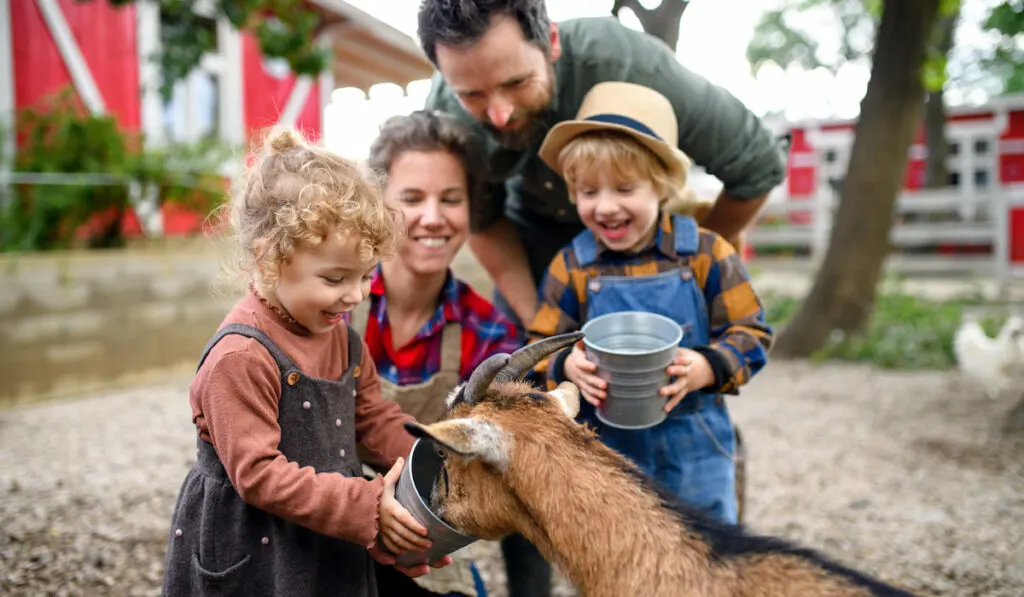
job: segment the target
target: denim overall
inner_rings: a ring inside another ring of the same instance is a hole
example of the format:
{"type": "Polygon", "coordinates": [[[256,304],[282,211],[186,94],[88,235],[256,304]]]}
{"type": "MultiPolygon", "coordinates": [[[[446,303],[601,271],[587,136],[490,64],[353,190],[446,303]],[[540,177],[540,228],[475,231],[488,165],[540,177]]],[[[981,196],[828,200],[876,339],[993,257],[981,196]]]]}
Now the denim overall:
{"type": "MultiPolygon", "coordinates": [[[[595,408],[583,400],[578,420],[592,425],[604,443],[628,457],[663,486],[686,502],[703,510],[719,520],[731,524],[737,521],[733,456],[735,439],[730,418],[722,397],[713,393],[694,391],[688,394],[659,425],[641,430],[622,430],[603,424],[595,417],[595,408]]],[[[616,276],[598,275],[587,279],[587,310],[583,315],[584,321],[609,313],[627,311],[641,311],[659,314],[673,319],[684,328],[681,347],[706,346],[710,341],[710,327],[705,297],[695,278],[690,263],[698,248],[699,234],[696,222],[692,217],[675,215],[672,219],[675,252],[680,267],[651,276],[616,276]]],[[[592,231],[586,230],[573,239],[571,246],[579,266],[597,265],[597,246],[592,231]]]]}

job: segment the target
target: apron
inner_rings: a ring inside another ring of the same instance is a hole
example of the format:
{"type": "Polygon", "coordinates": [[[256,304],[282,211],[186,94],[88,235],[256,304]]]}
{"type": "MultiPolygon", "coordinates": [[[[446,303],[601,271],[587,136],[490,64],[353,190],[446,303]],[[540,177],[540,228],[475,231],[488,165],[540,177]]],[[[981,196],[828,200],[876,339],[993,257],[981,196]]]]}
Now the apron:
{"type": "MultiPolygon", "coordinates": [[[[736,523],[735,472],[733,458],[735,439],[730,418],[721,395],[693,390],[676,406],[662,423],[644,430],[625,430],[603,425],[596,416],[594,407],[585,401],[581,402],[579,421],[590,423],[604,443],[633,460],[638,466],[678,497],[727,523],[736,523]]],[[[684,332],[680,347],[690,347],[709,344],[710,327],[705,296],[693,273],[691,261],[698,248],[699,232],[695,219],[683,216],[673,216],[674,245],[679,268],[648,276],[631,276],[589,275],[586,281],[587,299],[583,322],[608,313],[627,311],[644,311],[669,317],[683,326],[684,332]]],[[[597,258],[597,243],[591,231],[587,230],[576,237],[571,245],[578,263],[583,267],[594,264],[597,258]]]]}
{"type": "MultiPolygon", "coordinates": [[[[163,588],[164,596],[202,595],[207,596],[232,595],[376,597],[377,589],[372,558],[363,546],[323,535],[245,503],[231,484],[213,446],[199,438],[197,460],[186,477],[174,508],[163,588]]],[[[335,472],[348,477],[360,476],[361,468],[356,452],[354,407],[362,343],[359,335],[349,329],[349,368],[338,381],[309,377],[260,330],[241,324],[228,324],[213,336],[203,353],[199,368],[214,345],[227,335],[236,334],[257,340],[270,352],[280,369],[282,393],[279,404],[280,452],[301,467],[312,466],[318,473],[335,472]]]]}
{"type": "MultiPolygon", "coordinates": [[[[397,403],[405,413],[409,414],[422,424],[429,424],[437,421],[446,413],[446,397],[461,381],[460,373],[461,353],[461,323],[447,322],[442,331],[442,347],[440,369],[435,375],[420,383],[401,386],[381,378],[381,391],[384,398],[397,403]]],[[[420,587],[437,594],[457,593],[473,597],[478,595],[471,568],[473,561],[468,547],[451,554],[454,563],[443,568],[430,570],[426,575],[413,579],[420,587]]],[[[351,320],[353,328],[365,335],[371,302],[364,299],[352,312],[351,320]]],[[[366,462],[366,452],[358,452],[364,457],[363,474],[373,476],[380,471],[374,464],[366,462]]],[[[385,573],[399,573],[390,567],[385,573]]]]}

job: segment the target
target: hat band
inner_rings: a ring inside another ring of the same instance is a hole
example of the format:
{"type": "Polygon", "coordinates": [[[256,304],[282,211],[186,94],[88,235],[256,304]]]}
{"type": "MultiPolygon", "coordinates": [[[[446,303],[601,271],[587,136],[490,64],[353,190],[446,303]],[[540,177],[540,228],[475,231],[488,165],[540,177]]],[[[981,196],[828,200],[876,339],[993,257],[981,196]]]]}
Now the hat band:
{"type": "Polygon", "coordinates": [[[664,142],[662,138],[651,129],[642,123],[626,116],[615,114],[595,114],[584,119],[584,120],[618,125],[626,127],[664,142]]]}

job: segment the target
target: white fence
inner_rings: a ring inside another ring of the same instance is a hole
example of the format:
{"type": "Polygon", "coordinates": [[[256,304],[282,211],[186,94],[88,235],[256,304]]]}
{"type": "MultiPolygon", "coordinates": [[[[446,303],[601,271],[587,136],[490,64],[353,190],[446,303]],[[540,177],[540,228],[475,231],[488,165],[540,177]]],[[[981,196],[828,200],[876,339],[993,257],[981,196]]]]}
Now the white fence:
{"type": "MultiPolygon", "coordinates": [[[[967,195],[957,188],[904,192],[897,200],[891,234],[892,252],[887,265],[903,273],[943,273],[993,276],[1003,288],[1014,278],[1024,278],[1024,263],[1011,263],[1011,242],[1020,247],[1024,239],[1011,239],[1011,212],[1024,209],[1024,187],[997,187],[967,195]],[[990,246],[992,250],[943,255],[921,249],[940,245],[960,247],[990,246]]],[[[831,187],[823,186],[814,196],[805,198],[775,197],[767,202],[756,225],[748,232],[747,239],[756,252],[765,249],[790,249],[797,254],[807,256],[811,263],[820,263],[827,248],[838,203],[838,195],[831,187]]]]}

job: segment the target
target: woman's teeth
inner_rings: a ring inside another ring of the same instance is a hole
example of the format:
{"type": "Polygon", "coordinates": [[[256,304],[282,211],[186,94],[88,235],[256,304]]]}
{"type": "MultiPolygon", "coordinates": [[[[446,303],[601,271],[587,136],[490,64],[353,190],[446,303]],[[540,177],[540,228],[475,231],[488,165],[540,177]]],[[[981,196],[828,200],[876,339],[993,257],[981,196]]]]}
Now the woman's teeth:
{"type": "Polygon", "coordinates": [[[427,247],[434,248],[441,247],[446,243],[446,239],[442,237],[439,238],[435,237],[433,238],[421,238],[417,240],[417,242],[427,247]]]}

